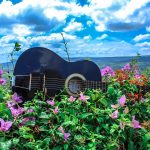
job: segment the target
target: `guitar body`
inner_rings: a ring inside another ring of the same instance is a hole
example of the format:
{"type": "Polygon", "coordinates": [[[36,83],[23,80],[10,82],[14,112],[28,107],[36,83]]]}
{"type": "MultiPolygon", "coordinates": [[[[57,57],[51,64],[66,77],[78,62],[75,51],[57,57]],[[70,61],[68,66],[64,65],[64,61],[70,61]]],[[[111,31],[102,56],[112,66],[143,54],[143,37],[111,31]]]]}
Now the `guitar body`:
{"type": "Polygon", "coordinates": [[[19,57],[16,63],[14,71],[15,81],[15,83],[13,87],[13,91],[16,92],[21,95],[25,99],[29,99],[33,97],[34,93],[38,90],[42,90],[44,84],[44,88],[46,88],[46,92],[48,96],[53,96],[56,94],[65,87],[65,84],[70,84],[69,79],[73,78],[73,82],[81,82],[82,80],[95,81],[100,81],[101,83],[101,75],[99,67],[94,63],[91,61],[85,60],[74,62],[68,62],[66,61],[50,50],[42,47],[35,47],[27,50],[19,57]],[[25,87],[26,89],[23,88],[25,87]]]}

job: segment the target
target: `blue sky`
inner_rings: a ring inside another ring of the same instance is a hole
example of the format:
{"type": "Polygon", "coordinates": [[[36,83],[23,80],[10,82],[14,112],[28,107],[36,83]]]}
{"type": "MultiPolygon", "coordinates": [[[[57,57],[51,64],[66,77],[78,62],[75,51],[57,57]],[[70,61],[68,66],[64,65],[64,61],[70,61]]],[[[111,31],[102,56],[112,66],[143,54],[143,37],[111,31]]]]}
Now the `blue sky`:
{"type": "Polygon", "coordinates": [[[150,0],[21,0],[14,0],[10,1],[6,0],[0,0],[0,54],[5,54],[11,52],[14,46],[14,42],[19,42],[22,47],[22,51],[35,46],[40,46],[48,48],[54,51],[64,58],[65,54],[63,50],[64,46],[62,41],[61,32],[62,32],[68,44],[69,53],[71,57],[83,57],[126,56],[133,56],[139,53],[142,55],[150,55],[150,16],[149,18],[150,10],[150,0]]]}

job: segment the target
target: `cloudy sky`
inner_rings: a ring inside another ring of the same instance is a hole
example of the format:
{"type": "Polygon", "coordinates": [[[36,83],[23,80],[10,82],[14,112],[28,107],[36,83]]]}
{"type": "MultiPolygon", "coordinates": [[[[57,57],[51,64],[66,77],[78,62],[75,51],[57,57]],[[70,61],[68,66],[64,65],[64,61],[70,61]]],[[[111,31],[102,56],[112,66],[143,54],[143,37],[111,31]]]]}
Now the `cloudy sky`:
{"type": "Polygon", "coordinates": [[[150,0],[21,0],[23,1],[17,0],[0,0],[0,54],[9,53],[13,48],[15,42],[20,42],[23,51],[31,47],[40,46],[48,48],[54,51],[61,56],[65,56],[64,50],[64,45],[62,41],[61,32],[62,32],[68,44],[69,52],[71,57],[88,57],[119,56],[131,56],[135,55],[139,53],[143,55],[150,55],[150,0]]]}

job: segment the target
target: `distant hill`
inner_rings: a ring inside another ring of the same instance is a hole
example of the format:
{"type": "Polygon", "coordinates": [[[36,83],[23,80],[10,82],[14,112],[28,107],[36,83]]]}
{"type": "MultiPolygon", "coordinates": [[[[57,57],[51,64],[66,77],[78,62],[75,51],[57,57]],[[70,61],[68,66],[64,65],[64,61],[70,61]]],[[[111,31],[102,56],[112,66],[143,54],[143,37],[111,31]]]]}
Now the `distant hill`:
{"type": "MultiPolygon", "coordinates": [[[[88,57],[89,58],[85,57],[87,58],[83,57],[75,57],[70,59],[72,60],[70,61],[86,60],[84,59],[88,60],[87,59],[92,61],[96,63],[100,68],[103,68],[107,66],[111,66],[114,69],[118,69],[122,68],[125,64],[130,62],[135,58],[133,57],[90,57],[92,58],[88,57]]],[[[146,69],[144,68],[150,67],[150,56],[142,56],[138,59],[138,63],[141,70],[146,69]]],[[[0,68],[4,68],[5,70],[12,69],[12,63],[8,62],[6,63],[2,63],[0,64],[0,68]]],[[[63,59],[67,60],[66,58],[63,59]]]]}

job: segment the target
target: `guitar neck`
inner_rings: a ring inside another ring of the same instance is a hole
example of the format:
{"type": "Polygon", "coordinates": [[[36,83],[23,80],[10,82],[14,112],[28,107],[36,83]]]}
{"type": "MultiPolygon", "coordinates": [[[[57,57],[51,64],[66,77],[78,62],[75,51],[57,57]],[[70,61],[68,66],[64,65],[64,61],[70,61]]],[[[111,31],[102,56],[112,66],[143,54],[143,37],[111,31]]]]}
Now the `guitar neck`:
{"type": "Polygon", "coordinates": [[[83,81],[84,83],[85,88],[90,89],[100,89],[104,92],[107,92],[107,88],[109,83],[107,82],[91,81],[83,81]]]}

